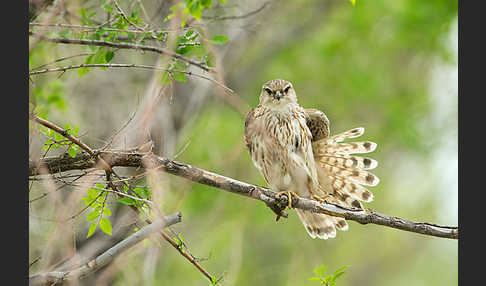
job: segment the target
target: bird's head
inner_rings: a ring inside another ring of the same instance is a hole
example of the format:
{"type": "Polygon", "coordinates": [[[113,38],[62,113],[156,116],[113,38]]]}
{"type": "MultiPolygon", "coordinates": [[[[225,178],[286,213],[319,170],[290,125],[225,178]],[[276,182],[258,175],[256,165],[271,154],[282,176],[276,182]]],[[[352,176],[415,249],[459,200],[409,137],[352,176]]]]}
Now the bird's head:
{"type": "Polygon", "coordinates": [[[293,88],[292,84],[288,81],[280,79],[275,79],[267,82],[263,85],[262,90],[260,96],[260,104],[270,108],[274,108],[277,109],[285,106],[290,103],[297,103],[297,99],[295,91],[293,88]]]}

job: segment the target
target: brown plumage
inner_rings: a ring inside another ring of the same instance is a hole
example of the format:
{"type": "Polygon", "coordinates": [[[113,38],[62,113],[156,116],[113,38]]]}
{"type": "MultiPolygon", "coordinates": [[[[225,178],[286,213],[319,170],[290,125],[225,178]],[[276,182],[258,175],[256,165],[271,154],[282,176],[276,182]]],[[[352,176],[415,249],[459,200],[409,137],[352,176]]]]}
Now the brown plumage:
{"type": "MultiPolygon", "coordinates": [[[[259,105],[250,111],[245,118],[245,141],[254,164],[262,174],[270,188],[277,192],[294,192],[301,197],[310,198],[314,196],[345,207],[363,208],[360,201],[370,202],[373,198],[372,193],[361,185],[375,186],[379,181],[377,177],[367,171],[376,167],[378,162],[370,158],[354,156],[350,154],[372,152],[376,147],[375,143],[366,141],[360,142],[340,143],[346,139],[360,137],[364,133],[364,128],[356,128],[330,137],[329,121],[324,113],[315,109],[305,109],[298,104],[296,94],[290,82],[278,79],[266,82],[262,88],[259,105]]],[[[296,209],[297,214],[311,237],[325,239],[336,236],[336,229],[347,230],[348,226],[344,219],[323,214],[318,214],[296,209]]]]}

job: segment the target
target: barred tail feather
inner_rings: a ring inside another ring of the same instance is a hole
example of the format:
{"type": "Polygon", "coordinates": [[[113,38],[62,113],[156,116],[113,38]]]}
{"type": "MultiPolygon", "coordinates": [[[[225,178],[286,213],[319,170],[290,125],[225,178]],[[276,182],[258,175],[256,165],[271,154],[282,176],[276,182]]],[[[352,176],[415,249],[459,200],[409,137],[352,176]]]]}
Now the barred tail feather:
{"type": "MultiPolygon", "coordinates": [[[[335,224],[337,223],[335,218],[324,214],[312,213],[312,212],[296,209],[299,218],[302,222],[309,235],[313,238],[318,238],[323,239],[334,238],[336,235],[336,231],[335,224]]],[[[347,223],[346,228],[342,222],[341,222],[339,226],[340,229],[347,228],[347,223]]]]}
{"type": "Polygon", "coordinates": [[[348,225],[345,219],[340,217],[332,217],[334,221],[335,227],[340,230],[343,231],[347,231],[348,229],[348,225]]]}

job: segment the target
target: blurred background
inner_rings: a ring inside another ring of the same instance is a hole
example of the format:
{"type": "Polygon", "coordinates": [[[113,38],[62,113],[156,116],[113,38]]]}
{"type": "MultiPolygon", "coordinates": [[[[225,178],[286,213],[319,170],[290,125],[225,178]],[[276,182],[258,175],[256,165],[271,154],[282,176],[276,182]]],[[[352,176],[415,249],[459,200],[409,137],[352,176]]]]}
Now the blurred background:
{"type": "MultiPolygon", "coordinates": [[[[292,82],[302,107],[324,110],[331,123],[331,134],[362,126],[366,130],[362,139],[376,142],[379,146],[370,156],[380,162],[374,172],[380,179],[380,185],[370,188],[376,199],[364,205],[381,213],[421,222],[458,226],[457,144],[458,58],[457,1],[379,0],[357,0],[355,5],[345,0],[243,1],[228,0],[223,3],[216,0],[196,24],[203,25],[209,35],[226,35],[230,41],[212,48],[216,59],[217,79],[236,93],[227,95],[215,84],[207,80],[188,76],[186,82],[178,82],[165,86],[158,71],[135,69],[93,69],[81,78],[76,70],[63,73],[48,73],[31,78],[29,96],[39,102],[54,94],[63,100],[45,101],[49,119],[59,124],[79,125],[82,140],[93,148],[99,148],[132,117],[122,136],[118,136],[115,145],[119,148],[131,147],[144,142],[149,137],[155,142],[154,153],[248,183],[265,186],[265,182],[253,164],[243,141],[244,117],[246,112],[257,105],[262,84],[270,79],[281,78],[292,82]],[[146,108],[150,105],[150,122],[140,128],[146,108]]],[[[166,214],[182,211],[183,221],[170,228],[182,236],[190,251],[211,274],[222,277],[221,285],[319,285],[307,278],[314,276],[313,267],[326,264],[330,272],[347,265],[346,273],[337,280],[337,285],[458,285],[458,241],[431,237],[375,225],[363,225],[349,221],[349,229],[328,240],[314,240],[309,237],[293,210],[288,210],[289,218],[275,222],[275,214],[260,202],[166,174],[161,173],[156,201],[166,214]]],[[[105,242],[99,249],[106,248],[127,231],[121,221],[124,206],[111,200],[113,237],[100,232],[86,240],[88,225],[83,214],[66,225],[51,219],[59,216],[49,195],[42,199],[29,202],[29,260],[42,259],[30,268],[31,275],[73,255],[72,244],[79,250],[95,241],[105,242]]],[[[166,242],[154,240],[141,243],[82,283],[90,285],[208,285],[208,281],[166,242]]],[[[83,46],[61,45],[39,41],[32,45],[29,56],[30,69],[63,57],[86,52],[83,46]]],[[[155,27],[165,28],[171,23],[163,21],[176,1],[118,1],[126,11],[144,8],[140,15],[155,27]]],[[[112,63],[163,64],[165,59],[153,53],[118,50],[112,63]]],[[[66,1],[63,7],[73,15],[83,8],[99,11],[100,1],[66,1]]],[[[31,132],[29,155],[32,160],[43,156],[42,138],[31,132]]],[[[30,180],[31,187],[30,200],[46,192],[46,185],[30,180]]],[[[66,187],[56,198],[55,206],[63,206],[74,188],[66,187]]],[[[72,58],[57,66],[83,63],[79,58],[72,58]]],[[[85,205],[79,200],[71,205],[71,213],[85,205]]],[[[65,23],[65,13],[53,19],[54,23],[65,23]]],[[[40,22],[48,17],[40,14],[33,22],[40,22]]],[[[202,74],[201,69],[190,67],[191,71],[202,74]]]]}

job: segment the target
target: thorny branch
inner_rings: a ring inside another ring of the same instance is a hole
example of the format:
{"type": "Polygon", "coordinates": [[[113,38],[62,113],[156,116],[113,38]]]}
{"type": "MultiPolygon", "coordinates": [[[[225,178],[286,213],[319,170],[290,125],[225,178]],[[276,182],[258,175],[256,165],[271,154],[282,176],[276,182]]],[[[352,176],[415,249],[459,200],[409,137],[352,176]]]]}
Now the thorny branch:
{"type": "MultiPolygon", "coordinates": [[[[276,193],[268,189],[243,182],[217,174],[180,162],[157,156],[151,153],[142,153],[111,151],[100,151],[100,156],[112,166],[135,167],[144,167],[144,162],[151,162],[150,165],[168,173],[185,178],[192,181],[262,201],[277,214],[285,217],[286,215],[283,211],[288,203],[288,198],[284,196],[276,198],[276,193]]],[[[416,222],[371,211],[344,208],[333,204],[325,204],[305,198],[293,199],[294,208],[337,216],[363,224],[375,224],[421,234],[452,239],[459,239],[459,227],[444,226],[428,223],[416,222]]],[[[37,162],[29,161],[29,176],[35,176],[40,174],[38,164],[42,164],[51,172],[60,172],[78,169],[84,169],[97,167],[87,154],[79,154],[76,158],[62,157],[45,158],[37,162]]]]}
{"type": "Polygon", "coordinates": [[[75,280],[84,278],[93,273],[105,265],[109,263],[117,256],[149,236],[150,235],[155,232],[161,232],[163,228],[164,228],[177,223],[181,221],[181,213],[179,212],[174,214],[166,216],[162,219],[144,227],[138,231],[112,247],[105,252],[89,262],[77,268],[67,271],[56,271],[37,274],[29,277],[29,285],[44,285],[48,283],[51,285],[67,280],[75,280]]]}

